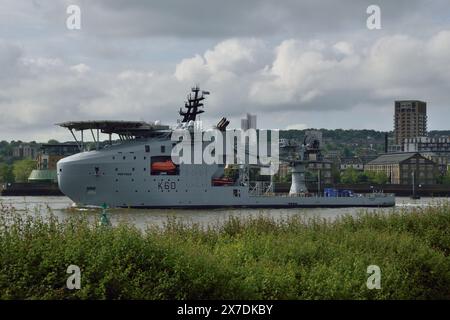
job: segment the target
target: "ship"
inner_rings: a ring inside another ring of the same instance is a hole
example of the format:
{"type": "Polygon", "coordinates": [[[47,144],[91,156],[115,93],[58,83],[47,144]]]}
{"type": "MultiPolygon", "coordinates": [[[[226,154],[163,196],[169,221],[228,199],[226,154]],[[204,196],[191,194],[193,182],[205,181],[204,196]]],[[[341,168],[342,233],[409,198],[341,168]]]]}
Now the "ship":
{"type": "MultiPolygon", "coordinates": [[[[389,207],[395,205],[395,195],[378,192],[363,194],[351,193],[330,193],[311,192],[307,189],[305,181],[305,168],[309,162],[319,161],[317,143],[304,143],[297,157],[285,159],[292,168],[292,182],[289,192],[282,193],[274,192],[273,181],[251,181],[249,177],[249,168],[259,166],[242,163],[233,166],[238,172],[238,176],[230,176],[226,174],[230,165],[226,163],[199,163],[193,164],[174,161],[173,151],[181,141],[174,141],[171,137],[174,131],[181,128],[192,133],[198,122],[198,115],[205,111],[204,101],[209,92],[200,90],[199,86],[194,86],[185,101],[185,110],[180,109],[179,114],[182,117],[174,128],[159,122],[98,120],[92,121],[70,121],[57,124],[69,130],[79,147],[80,152],[59,160],[57,164],[57,177],[60,190],[76,204],[80,206],[98,206],[140,208],[212,208],[235,207],[260,208],[343,207],[389,207]],[[84,138],[90,132],[93,139],[92,150],[88,148],[84,138]],[[100,134],[110,136],[106,141],[100,141],[100,134]],[[119,137],[113,141],[112,135],[119,137]]],[[[222,117],[214,128],[226,134],[230,121],[222,117]]]]}

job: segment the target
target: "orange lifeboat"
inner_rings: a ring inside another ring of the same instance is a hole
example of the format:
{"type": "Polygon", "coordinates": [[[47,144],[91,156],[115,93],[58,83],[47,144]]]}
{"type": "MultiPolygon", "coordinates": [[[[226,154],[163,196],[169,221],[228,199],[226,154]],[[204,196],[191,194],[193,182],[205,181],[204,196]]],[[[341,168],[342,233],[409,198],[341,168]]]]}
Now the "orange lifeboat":
{"type": "Polygon", "coordinates": [[[152,163],[151,168],[152,171],[159,172],[171,172],[176,170],[176,166],[171,160],[167,160],[165,161],[152,163]]]}

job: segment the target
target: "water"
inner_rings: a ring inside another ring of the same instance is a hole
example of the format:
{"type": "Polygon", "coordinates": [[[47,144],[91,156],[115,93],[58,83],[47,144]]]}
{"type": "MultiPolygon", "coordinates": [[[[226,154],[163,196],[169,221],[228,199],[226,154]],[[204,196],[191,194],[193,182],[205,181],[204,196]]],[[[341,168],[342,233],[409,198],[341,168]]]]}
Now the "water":
{"type": "MultiPolygon", "coordinates": [[[[307,217],[317,217],[329,220],[333,220],[340,216],[347,214],[354,216],[365,210],[369,210],[369,212],[392,212],[397,208],[410,208],[435,205],[441,202],[446,202],[450,198],[423,198],[415,200],[405,197],[396,197],[396,208],[297,208],[275,209],[226,208],[220,209],[205,209],[205,210],[193,209],[107,209],[113,226],[120,222],[125,222],[133,224],[143,230],[152,225],[163,226],[166,221],[170,218],[175,218],[187,223],[198,223],[204,225],[219,224],[227,220],[231,216],[246,218],[250,217],[263,216],[277,219],[281,219],[296,215],[307,217]]],[[[0,197],[1,204],[15,207],[17,211],[35,215],[44,215],[48,213],[48,208],[51,208],[54,214],[59,218],[63,219],[73,215],[82,214],[86,214],[93,219],[100,216],[100,210],[75,208],[72,207],[72,201],[66,197],[0,197]]]]}

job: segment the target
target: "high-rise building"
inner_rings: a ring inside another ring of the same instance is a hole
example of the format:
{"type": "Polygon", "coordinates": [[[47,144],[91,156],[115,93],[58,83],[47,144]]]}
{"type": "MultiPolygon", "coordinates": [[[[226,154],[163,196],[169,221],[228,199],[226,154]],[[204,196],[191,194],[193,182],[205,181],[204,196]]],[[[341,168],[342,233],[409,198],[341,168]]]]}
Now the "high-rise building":
{"type": "Polygon", "coordinates": [[[427,123],[426,102],[415,100],[404,100],[400,101],[395,101],[394,130],[394,144],[401,146],[403,151],[404,140],[417,137],[422,137],[427,135],[427,123]]]}

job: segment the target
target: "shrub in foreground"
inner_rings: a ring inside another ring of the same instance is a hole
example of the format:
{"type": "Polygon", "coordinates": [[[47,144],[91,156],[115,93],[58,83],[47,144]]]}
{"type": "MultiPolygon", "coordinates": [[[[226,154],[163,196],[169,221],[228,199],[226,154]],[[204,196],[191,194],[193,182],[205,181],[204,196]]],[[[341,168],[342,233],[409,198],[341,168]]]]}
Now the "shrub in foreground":
{"type": "Polygon", "coordinates": [[[367,212],[357,217],[346,216],[333,222],[315,219],[307,220],[298,216],[276,221],[263,216],[244,220],[233,217],[223,224],[213,226],[187,225],[171,218],[163,228],[152,227],[143,232],[130,225],[120,224],[114,227],[102,227],[79,215],[60,222],[51,214],[45,218],[20,214],[12,208],[2,207],[0,215],[0,299],[450,299],[450,208],[446,203],[437,207],[423,208],[386,214],[367,212]],[[73,264],[81,268],[81,290],[66,289],[67,267],[73,264]],[[368,265],[378,265],[381,270],[381,290],[369,290],[366,285],[368,265]]]}

